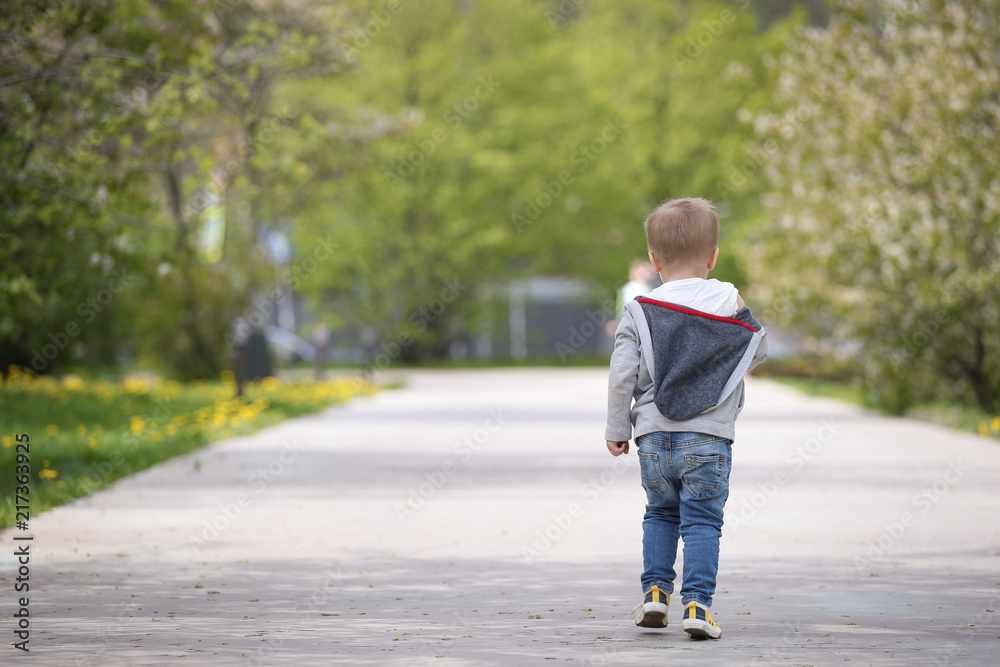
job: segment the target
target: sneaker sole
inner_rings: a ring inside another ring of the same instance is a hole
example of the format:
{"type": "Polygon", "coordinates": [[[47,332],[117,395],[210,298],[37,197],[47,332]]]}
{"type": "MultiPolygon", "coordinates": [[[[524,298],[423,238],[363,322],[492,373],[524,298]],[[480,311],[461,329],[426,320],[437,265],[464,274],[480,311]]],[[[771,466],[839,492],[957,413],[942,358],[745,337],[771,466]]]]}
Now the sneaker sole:
{"type": "Polygon", "coordinates": [[[636,620],[636,625],[640,627],[655,628],[663,628],[667,627],[667,605],[660,603],[648,603],[643,605],[640,611],[640,615],[636,620]]]}
{"type": "Polygon", "coordinates": [[[704,621],[693,619],[684,619],[682,622],[682,629],[689,634],[692,638],[709,639],[718,639],[722,634],[721,629],[704,621]]]}

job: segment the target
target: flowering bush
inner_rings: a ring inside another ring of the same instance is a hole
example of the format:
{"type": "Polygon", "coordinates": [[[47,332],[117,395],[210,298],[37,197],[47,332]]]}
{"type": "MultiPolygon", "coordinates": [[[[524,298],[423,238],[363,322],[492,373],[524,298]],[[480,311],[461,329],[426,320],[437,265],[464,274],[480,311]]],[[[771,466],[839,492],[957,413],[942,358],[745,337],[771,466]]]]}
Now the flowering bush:
{"type": "Polygon", "coordinates": [[[777,85],[775,106],[753,120],[770,192],[762,198],[766,223],[743,258],[755,281],[755,299],[783,306],[775,310],[819,347],[855,358],[871,402],[899,413],[920,401],[942,399],[975,406],[992,414],[1000,412],[1000,180],[1000,144],[998,140],[1000,52],[996,47],[1000,18],[994,3],[978,0],[912,2],[887,0],[864,3],[844,2],[826,29],[803,29],[776,63],[777,85]]]}

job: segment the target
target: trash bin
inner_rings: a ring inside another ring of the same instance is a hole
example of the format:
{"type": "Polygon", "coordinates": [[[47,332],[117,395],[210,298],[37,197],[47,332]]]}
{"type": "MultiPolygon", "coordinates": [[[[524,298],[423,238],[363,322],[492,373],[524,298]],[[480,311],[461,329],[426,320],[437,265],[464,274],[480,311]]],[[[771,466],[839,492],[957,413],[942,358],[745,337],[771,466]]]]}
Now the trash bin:
{"type": "Polygon", "coordinates": [[[254,381],[273,376],[273,368],[267,341],[263,333],[256,331],[249,335],[245,341],[239,346],[235,366],[234,373],[237,384],[237,394],[242,396],[242,388],[244,383],[254,381]]]}

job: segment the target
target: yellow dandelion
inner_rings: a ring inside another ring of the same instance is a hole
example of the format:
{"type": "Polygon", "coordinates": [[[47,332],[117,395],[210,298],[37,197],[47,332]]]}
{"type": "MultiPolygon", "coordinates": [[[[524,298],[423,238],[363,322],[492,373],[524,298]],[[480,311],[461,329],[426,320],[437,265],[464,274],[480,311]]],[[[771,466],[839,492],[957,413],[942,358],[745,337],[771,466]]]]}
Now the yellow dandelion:
{"type": "Polygon", "coordinates": [[[991,429],[993,433],[1000,433],[1000,417],[994,417],[991,421],[991,429]]]}
{"type": "Polygon", "coordinates": [[[143,431],[145,423],[143,417],[139,416],[134,416],[130,418],[130,429],[133,434],[138,435],[143,431]]]}
{"type": "Polygon", "coordinates": [[[76,430],[77,434],[81,436],[86,435],[87,430],[85,425],[81,424],[77,424],[76,430]]]}
{"type": "Polygon", "coordinates": [[[148,392],[150,385],[149,381],[143,378],[133,376],[125,379],[123,385],[125,391],[131,394],[139,395],[148,392]]]}
{"type": "Polygon", "coordinates": [[[178,429],[178,425],[174,423],[169,423],[171,424],[166,425],[164,430],[168,435],[172,435],[176,433],[178,429]]]}
{"type": "Polygon", "coordinates": [[[281,386],[281,381],[274,377],[266,377],[261,383],[263,388],[268,391],[273,391],[277,389],[281,386]]]}
{"type": "Polygon", "coordinates": [[[978,431],[981,436],[987,436],[989,433],[989,426],[987,422],[983,421],[978,424],[978,431]]]}
{"type": "Polygon", "coordinates": [[[52,479],[58,476],[58,473],[54,470],[49,469],[46,467],[39,472],[39,477],[43,479],[52,479]]]}
{"type": "Polygon", "coordinates": [[[97,438],[93,436],[89,436],[87,440],[88,446],[91,448],[95,448],[98,442],[97,438]]]}
{"type": "Polygon", "coordinates": [[[46,434],[49,436],[54,436],[59,433],[59,427],[53,424],[46,425],[46,434]]]}
{"type": "Polygon", "coordinates": [[[9,436],[4,436],[2,439],[2,446],[5,448],[9,448],[13,446],[14,442],[13,437],[9,436]]]}
{"type": "Polygon", "coordinates": [[[83,388],[84,384],[83,380],[78,375],[66,375],[62,380],[62,385],[66,390],[73,391],[77,391],[83,388]]]}

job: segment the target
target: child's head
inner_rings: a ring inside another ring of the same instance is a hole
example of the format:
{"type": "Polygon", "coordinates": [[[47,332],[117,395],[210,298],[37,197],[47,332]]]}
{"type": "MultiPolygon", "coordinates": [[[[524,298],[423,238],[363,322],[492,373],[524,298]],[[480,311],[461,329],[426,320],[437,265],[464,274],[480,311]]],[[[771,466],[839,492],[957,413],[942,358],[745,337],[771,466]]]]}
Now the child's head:
{"type": "Polygon", "coordinates": [[[698,272],[713,268],[718,246],[719,225],[713,203],[701,198],[685,198],[670,200],[656,208],[645,221],[644,226],[649,252],[655,256],[654,267],[658,264],[672,272],[683,270],[698,272]]]}
{"type": "Polygon", "coordinates": [[[636,259],[630,264],[629,271],[629,280],[646,283],[650,283],[655,275],[652,267],[647,259],[636,259]]]}

